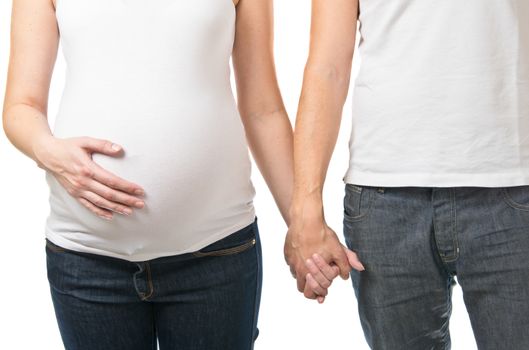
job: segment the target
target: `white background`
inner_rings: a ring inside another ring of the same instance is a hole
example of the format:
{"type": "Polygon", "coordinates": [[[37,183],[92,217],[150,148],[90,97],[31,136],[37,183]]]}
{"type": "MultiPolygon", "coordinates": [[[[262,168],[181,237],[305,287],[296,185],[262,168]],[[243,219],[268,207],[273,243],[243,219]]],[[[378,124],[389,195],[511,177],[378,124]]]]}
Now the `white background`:
{"type": "MultiPolygon", "coordinates": [[[[0,269],[0,349],[61,349],[62,345],[53,310],[46,277],[44,246],[44,224],[48,211],[48,190],[42,170],[16,150],[1,132],[0,137],[0,233],[1,240],[0,269]]],[[[357,317],[355,296],[349,281],[336,280],[325,303],[321,305],[305,299],[297,291],[283,257],[283,242],[286,228],[260,175],[254,165],[253,179],[257,192],[255,200],[263,245],[264,263],[264,282],[259,324],[260,335],[255,349],[368,349],[357,317]]],[[[276,57],[279,80],[290,118],[294,121],[307,52],[310,15],[310,0],[276,0],[276,57]]],[[[327,221],[341,235],[343,184],[341,180],[346,170],[348,155],[347,143],[350,129],[351,103],[349,99],[345,107],[341,132],[328,174],[325,190],[325,204],[327,221]]],[[[476,349],[459,286],[454,289],[454,307],[451,326],[453,349],[476,349]]],[[[0,92],[3,97],[9,50],[9,29],[11,1],[1,0],[0,8],[0,92]]],[[[49,120],[53,123],[62,88],[65,67],[62,55],[59,55],[50,96],[49,120]]],[[[354,72],[358,70],[359,58],[355,57],[354,72]]]]}

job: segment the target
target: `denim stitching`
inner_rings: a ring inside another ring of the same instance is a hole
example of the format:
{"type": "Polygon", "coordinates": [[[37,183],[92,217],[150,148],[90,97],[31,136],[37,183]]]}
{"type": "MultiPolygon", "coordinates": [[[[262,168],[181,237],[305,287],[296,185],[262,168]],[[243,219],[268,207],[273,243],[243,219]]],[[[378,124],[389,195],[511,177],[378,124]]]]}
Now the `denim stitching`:
{"type": "Polygon", "coordinates": [[[450,192],[451,215],[452,219],[452,240],[454,251],[454,253],[448,257],[443,257],[443,261],[448,262],[453,262],[457,260],[459,256],[459,246],[457,236],[457,218],[456,214],[455,195],[455,189],[451,187],[450,192]]]}
{"type": "MultiPolygon", "coordinates": [[[[436,247],[437,253],[441,259],[442,262],[445,263],[453,262],[458,259],[459,254],[459,250],[458,243],[454,243],[454,241],[457,242],[454,237],[455,231],[455,207],[452,201],[452,196],[453,192],[451,190],[451,216],[453,220],[452,231],[452,236],[454,247],[456,250],[455,254],[449,256],[445,256],[440,250],[436,233],[440,232],[437,225],[437,221],[433,216],[433,223],[434,229],[433,236],[436,247]]],[[[450,273],[446,266],[443,263],[443,267],[450,275],[450,273]]],[[[434,196],[434,192],[432,189],[431,200],[433,201],[434,196]]],[[[434,217],[436,212],[433,212],[434,217]]]]}
{"type": "Polygon", "coordinates": [[[150,266],[148,262],[140,263],[138,262],[134,263],[138,266],[139,270],[140,271],[136,271],[133,275],[133,283],[136,291],[140,297],[141,301],[145,301],[153,295],[154,291],[152,279],[150,266]],[[137,277],[143,273],[144,272],[146,272],[147,277],[147,281],[149,288],[149,293],[142,292],[138,286],[137,279],[140,277],[137,277]]]}
{"type": "Polygon", "coordinates": [[[525,211],[529,211],[529,205],[524,205],[516,202],[509,194],[506,188],[502,188],[501,191],[503,195],[504,201],[510,206],[515,209],[525,211]]]}
{"type": "Polygon", "coordinates": [[[239,245],[234,247],[216,250],[208,252],[200,252],[202,251],[192,252],[195,257],[218,256],[223,256],[234,255],[238,253],[240,253],[251,248],[252,247],[256,244],[256,239],[255,237],[239,245]]]}
{"type": "MultiPolygon", "coordinates": [[[[370,212],[376,197],[374,193],[370,191],[369,192],[367,188],[362,188],[362,192],[357,192],[356,190],[352,190],[355,192],[361,195],[362,194],[368,194],[368,204],[366,210],[358,215],[352,216],[346,213],[345,207],[345,203],[344,204],[344,219],[345,219],[350,222],[355,222],[360,220],[367,216],[370,212]]],[[[343,201],[347,203],[347,192],[346,190],[346,195],[343,201]]],[[[361,200],[363,198],[360,198],[360,202],[361,200]]]]}
{"type": "Polygon", "coordinates": [[[150,291],[148,295],[144,296],[143,300],[145,301],[150,298],[151,298],[154,293],[154,289],[153,284],[151,270],[150,265],[147,261],[146,263],[147,271],[147,275],[148,283],[150,291]]]}

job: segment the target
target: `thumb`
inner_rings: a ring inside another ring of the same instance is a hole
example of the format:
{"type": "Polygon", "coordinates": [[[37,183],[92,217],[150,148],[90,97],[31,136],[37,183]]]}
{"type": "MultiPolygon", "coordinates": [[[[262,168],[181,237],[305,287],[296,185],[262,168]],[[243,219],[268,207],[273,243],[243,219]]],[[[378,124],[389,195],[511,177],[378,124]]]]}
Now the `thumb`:
{"type": "Polygon", "coordinates": [[[345,254],[347,255],[347,258],[351,267],[358,271],[363,271],[366,269],[360,261],[356,253],[350,250],[346,247],[344,247],[345,254]]]}
{"type": "Polygon", "coordinates": [[[338,266],[340,273],[341,278],[345,280],[348,279],[351,268],[349,264],[347,255],[345,253],[342,249],[340,249],[335,253],[337,253],[335,257],[334,258],[334,263],[338,266]]]}
{"type": "Polygon", "coordinates": [[[80,140],[80,146],[92,153],[99,153],[114,156],[118,154],[122,151],[122,147],[119,145],[112,142],[108,140],[91,138],[89,137],[81,137],[80,140]]]}

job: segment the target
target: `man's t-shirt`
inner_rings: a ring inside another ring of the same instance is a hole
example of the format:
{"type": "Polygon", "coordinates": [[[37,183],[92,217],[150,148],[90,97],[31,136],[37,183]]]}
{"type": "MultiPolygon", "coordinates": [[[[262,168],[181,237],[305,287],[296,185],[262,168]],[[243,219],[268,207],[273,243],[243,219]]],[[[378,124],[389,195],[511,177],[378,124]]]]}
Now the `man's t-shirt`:
{"type": "Polygon", "coordinates": [[[353,103],[353,123],[350,144],[350,164],[343,180],[348,183],[385,186],[479,186],[490,187],[529,185],[529,0],[360,0],[360,39],[359,48],[362,59],[362,66],[355,84],[353,103]]]}

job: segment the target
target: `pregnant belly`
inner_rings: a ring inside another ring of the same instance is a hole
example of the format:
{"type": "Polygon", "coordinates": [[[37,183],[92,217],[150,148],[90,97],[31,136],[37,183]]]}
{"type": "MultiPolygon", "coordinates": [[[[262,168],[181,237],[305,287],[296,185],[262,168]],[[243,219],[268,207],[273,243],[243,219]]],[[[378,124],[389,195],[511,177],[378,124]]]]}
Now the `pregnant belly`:
{"type": "Polygon", "coordinates": [[[162,251],[170,247],[171,252],[184,250],[212,235],[228,228],[252,211],[253,187],[250,181],[250,163],[244,138],[209,133],[203,137],[190,136],[168,137],[167,133],[144,139],[135,139],[126,134],[102,135],[124,146],[124,155],[116,158],[96,153],[92,157],[94,162],[117,176],[142,186],[145,190],[145,208],[135,209],[131,217],[115,213],[112,221],[103,220],[90,212],[67,193],[52,176],[48,176],[51,191],[50,202],[52,211],[48,224],[48,228],[82,244],[106,250],[111,249],[121,256],[132,255],[144,251],[162,251]]]}

